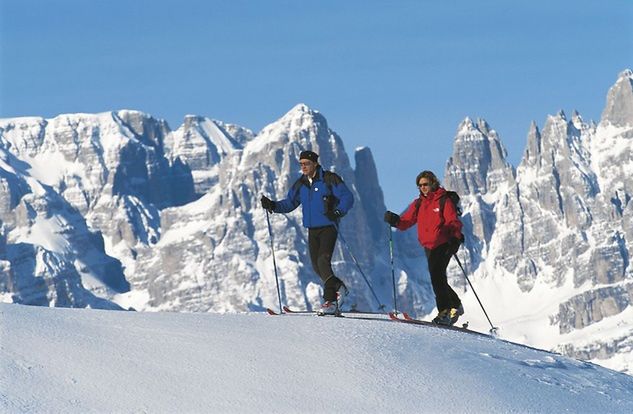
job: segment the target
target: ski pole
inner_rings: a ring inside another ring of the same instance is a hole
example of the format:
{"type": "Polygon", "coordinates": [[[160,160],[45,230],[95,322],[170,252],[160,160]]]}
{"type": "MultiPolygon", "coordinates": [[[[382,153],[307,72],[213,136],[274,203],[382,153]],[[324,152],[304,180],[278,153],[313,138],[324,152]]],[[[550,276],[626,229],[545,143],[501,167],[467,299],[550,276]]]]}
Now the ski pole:
{"type": "Polygon", "coordinates": [[[280,314],[283,313],[280,290],[279,281],[276,263],[274,248],[274,242],[272,229],[269,217],[269,212],[266,208],[266,216],[267,220],[268,228],[271,244],[271,248],[273,263],[276,282],[276,285],[279,303],[279,310],[280,314]]]}
{"type": "Polygon", "coordinates": [[[359,271],[363,277],[371,292],[379,305],[379,309],[384,309],[385,305],[381,303],[360,266],[358,261],[352,252],[350,247],[346,242],[341,233],[339,228],[338,223],[334,222],[334,225],[337,231],[338,235],[339,235],[344,246],[345,246],[357,267],[359,271]]]}
{"type": "Polygon", "coordinates": [[[391,227],[388,223],[387,225],[389,236],[389,245],[391,266],[392,280],[393,287],[394,305],[394,310],[395,314],[398,314],[397,307],[397,298],[395,278],[394,262],[393,245],[393,237],[391,227]]]}
{"type": "Polygon", "coordinates": [[[456,253],[453,255],[462,271],[475,296],[485,315],[491,327],[490,332],[492,334],[496,334],[498,328],[493,326],[493,325],[483,305],[478,296],[463,267],[456,253]]]}

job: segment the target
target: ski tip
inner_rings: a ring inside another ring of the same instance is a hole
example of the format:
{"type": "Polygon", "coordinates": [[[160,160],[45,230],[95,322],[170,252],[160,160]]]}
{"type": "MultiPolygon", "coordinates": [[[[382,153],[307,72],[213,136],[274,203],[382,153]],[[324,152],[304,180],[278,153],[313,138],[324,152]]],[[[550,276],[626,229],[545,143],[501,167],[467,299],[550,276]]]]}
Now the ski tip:
{"type": "Polygon", "coordinates": [[[413,320],[413,319],[407,312],[403,312],[402,314],[404,318],[404,319],[409,320],[413,320]]]}
{"type": "Polygon", "coordinates": [[[391,320],[399,320],[399,319],[396,314],[395,312],[389,312],[388,315],[391,320]]]}
{"type": "Polygon", "coordinates": [[[292,312],[288,306],[283,306],[282,308],[284,312],[290,313],[292,312]]]}
{"type": "Polygon", "coordinates": [[[278,313],[269,308],[266,309],[266,310],[269,315],[278,315],[278,313]]]}

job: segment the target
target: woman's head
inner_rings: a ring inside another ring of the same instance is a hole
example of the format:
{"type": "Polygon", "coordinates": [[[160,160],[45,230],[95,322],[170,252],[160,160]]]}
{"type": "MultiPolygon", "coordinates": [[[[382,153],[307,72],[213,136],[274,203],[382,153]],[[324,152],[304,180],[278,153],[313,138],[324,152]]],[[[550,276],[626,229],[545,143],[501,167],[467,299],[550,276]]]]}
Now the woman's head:
{"type": "Polygon", "coordinates": [[[416,178],[416,185],[421,193],[425,195],[430,192],[434,192],[439,188],[440,184],[439,180],[437,178],[434,173],[428,170],[420,172],[416,178]]]}

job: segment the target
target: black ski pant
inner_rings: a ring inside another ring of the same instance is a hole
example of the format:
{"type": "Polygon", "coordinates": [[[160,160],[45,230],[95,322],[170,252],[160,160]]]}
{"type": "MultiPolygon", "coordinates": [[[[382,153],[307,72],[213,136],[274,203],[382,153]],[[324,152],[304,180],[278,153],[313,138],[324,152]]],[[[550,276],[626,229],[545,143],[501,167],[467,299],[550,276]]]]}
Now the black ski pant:
{"type": "Polygon", "coordinates": [[[450,308],[457,308],[461,305],[461,301],[455,291],[448,285],[446,270],[450,261],[452,252],[448,243],[439,246],[434,249],[425,249],[433,289],[435,295],[438,312],[450,308]]]}
{"type": "Polygon", "coordinates": [[[343,282],[335,276],[331,266],[331,262],[334,249],[338,234],[335,226],[327,226],[323,227],[308,228],[308,235],[309,249],[312,265],[314,270],[319,276],[324,284],[324,293],[323,297],[324,301],[333,301],[337,299],[336,294],[343,282]]]}

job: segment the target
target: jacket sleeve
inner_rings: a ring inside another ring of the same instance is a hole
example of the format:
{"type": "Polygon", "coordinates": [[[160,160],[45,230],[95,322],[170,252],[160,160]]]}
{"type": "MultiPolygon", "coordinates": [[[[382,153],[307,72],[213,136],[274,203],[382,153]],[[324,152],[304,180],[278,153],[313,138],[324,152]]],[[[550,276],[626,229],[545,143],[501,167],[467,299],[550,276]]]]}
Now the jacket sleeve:
{"type": "Polygon", "coordinates": [[[341,182],[332,187],[332,192],[339,201],[337,207],[343,214],[347,214],[349,210],[353,207],[354,201],[353,193],[349,190],[345,183],[341,179],[341,182]]]}
{"type": "Polygon", "coordinates": [[[443,212],[444,224],[447,230],[449,237],[461,238],[462,234],[461,230],[463,225],[461,221],[458,217],[454,203],[448,199],[447,199],[444,204],[443,212]]]}
{"type": "Polygon", "coordinates": [[[275,202],[275,207],[274,212],[279,213],[288,213],[296,209],[301,203],[300,199],[300,195],[301,185],[296,183],[291,186],[291,187],[287,194],[286,198],[275,202]]]}
{"type": "Polygon", "coordinates": [[[398,229],[404,231],[416,224],[417,224],[417,219],[419,208],[416,208],[416,200],[414,200],[409,206],[405,212],[400,216],[400,220],[397,226],[398,229]]]}

